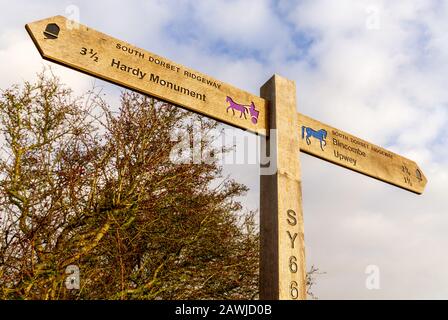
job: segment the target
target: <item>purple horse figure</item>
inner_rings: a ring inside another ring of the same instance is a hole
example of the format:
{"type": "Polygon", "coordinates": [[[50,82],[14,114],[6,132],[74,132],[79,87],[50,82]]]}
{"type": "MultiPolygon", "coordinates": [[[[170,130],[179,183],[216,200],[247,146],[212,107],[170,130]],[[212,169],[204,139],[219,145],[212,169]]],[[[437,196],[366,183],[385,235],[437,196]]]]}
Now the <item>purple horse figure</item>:
{"type": "Polygon", "coordinates": [[[244,114],[245,119],[247,119],[246,114],[247,111],[248,113],[248,110],[246,106],[239,104],[233,101],[233,100],[231,97],[227,96],[227,100],[226,101],[230,104],[226,111],[227,112],[230,110],[228,109],[232,109],[233,113],[234,116],[235,114],[235,110],[240,111],[240,119],[244,114]]]}

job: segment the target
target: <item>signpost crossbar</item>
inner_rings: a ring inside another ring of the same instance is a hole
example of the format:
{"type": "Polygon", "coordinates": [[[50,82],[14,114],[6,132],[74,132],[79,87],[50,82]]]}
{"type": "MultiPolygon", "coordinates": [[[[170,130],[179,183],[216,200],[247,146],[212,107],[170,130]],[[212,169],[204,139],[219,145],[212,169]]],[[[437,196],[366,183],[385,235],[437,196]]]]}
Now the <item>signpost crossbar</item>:
{"type": "Polygon", "coordinates": [[[296,112],[296,90],[294,82],[275,75],[260,89],[261,97],[254,95],[175,62],[60,16],[56,16],[27,24],[26,29],[41,55],[45,59],[141,93],[146,94],[216,120],[266,137],[272,143],[267,143],[260,155],[271,154],[271,163],[276,169],[271,175],[260,175],[260,236],[261,240],[260,255],[260,297],[264,299],[306,299],[305,252],[299,151],[419,194],[423,193],[427,180],[422,171],[415,162],[385,149],[296,112]]]}

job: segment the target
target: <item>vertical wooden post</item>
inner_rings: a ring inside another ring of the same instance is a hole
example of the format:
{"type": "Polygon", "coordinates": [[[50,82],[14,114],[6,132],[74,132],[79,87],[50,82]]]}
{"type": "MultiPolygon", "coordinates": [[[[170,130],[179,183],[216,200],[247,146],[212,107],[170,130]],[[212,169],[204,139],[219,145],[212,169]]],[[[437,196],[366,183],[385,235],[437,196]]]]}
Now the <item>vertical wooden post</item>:
{"type": "Polygon", "coordinates": [[[260,173],[260,277],[260,299],[275,300],[291,300],[306,299],[306,278],[305,255],[300,166],[299,155],[298,119],[296,107],[296,88],[294,82],[275,75],[263,85],[260,91],[261,97],[269,101],[269,115],[270,141],[262,145],[260,156],[269,155],[271,174],[266,174],[266,165],[261,164],[260,173]]]}

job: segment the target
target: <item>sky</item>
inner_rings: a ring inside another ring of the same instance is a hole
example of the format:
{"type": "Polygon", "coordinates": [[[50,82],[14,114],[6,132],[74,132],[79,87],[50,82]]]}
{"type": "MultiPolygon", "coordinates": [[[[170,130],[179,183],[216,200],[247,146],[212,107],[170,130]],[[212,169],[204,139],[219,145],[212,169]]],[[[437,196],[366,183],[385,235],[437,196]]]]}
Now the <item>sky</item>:
{"type": "MultiPolygon", "coordinates": [[[[416,161],[427,177],[428,184],[423,195],[416,195],[304,154],[300,155],[302,179],[307,269],[314,265],[324,273],[317,277],[313,292],[320,299],[448,299],[448,293],[448,204],[448,92],[445,79],[448,72],[448,42],[446,38],[448,27],[448,2],[437,0],[382,1],[378,0],[270,0],[195,0],[97,1],[16,0],[1,7],[0,20],[0,89],[32,78],[48,63],[42,60],[23,27],[26,23],[56,15],[63,15],[103,32],[255,94],[274,73],[295,81],[297,86],[297,111],[416,161]]],[[[52,64],[53,71],[79,94],[95,85],[103,88],[111,104],[118,104],[120,88],[66,68],[52,64]]],[[[259,201],[259,174],[257,165],[227,165],[224,172],[252,188],[243,201],[249,209],[257,209],[259,201]]]]}

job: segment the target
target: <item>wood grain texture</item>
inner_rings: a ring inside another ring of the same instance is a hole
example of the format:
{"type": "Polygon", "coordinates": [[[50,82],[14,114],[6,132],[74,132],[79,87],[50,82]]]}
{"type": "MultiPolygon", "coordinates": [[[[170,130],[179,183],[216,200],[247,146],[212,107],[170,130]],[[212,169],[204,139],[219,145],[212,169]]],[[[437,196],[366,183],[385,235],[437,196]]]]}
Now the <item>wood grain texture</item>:
{"type": "Polygon", "coordinates": [[[298,118],[296,112],[296,92],[295,83],[279,76],[275,75],[261,88],[261,96],[270,102],[270,121],[269,125],[273,131],[269,136],[270,142],[265,146],[268,150],[262,150],[262,155],[266,154],[270,155],[270,166],[275,167],[274,174],[260,176],[260,294],[260,299],[272,299],[291,300],[306,299],[306,278],[304,232],[302,206],[301,181],[299,156],[299,137],[296,129],[298,125],[298,118]]]}
{"type": "MultiPolygon", "coordinates": [[[[266,100],[150,52],[104,34],[60,16],[56,16],[28,24],[26,28],[43,58],[136,91],[182,107],[230,125],[262,135],[269,135],[268,112],[268,105],[266,100]],[[49,24],[56,24],[60,30],[55,38],[44,31],[49,24]]],[[[314,136],[300,138],[300,151],[413,192],[421,195],[427,182],[422,170],[412,161],[339,130],[323,124],[299,113],[299,132],[302,137],[303,127],[318,131],[324,129],[327,134],[325,141],[326,145],[321,148],[320,143],[314,136]],[[334,144],[332,139],[337,139],[340,144],[334,144]],[[342,134],[336,137],[334,133],[342,134]]]]}
{"type": "Polygon", "coordinates": [[[300,147],[301,151],[354,171],[361,173],[418,194],[423,193],[427,180],[419,166],[413,161],[340,130],[327,125],[298,113],[299,121],[298,129],[300,136],[300,147]],[[322,129],[326,133],[324,138],[322,129]]]}
{"type": "Polygon", "coordinates": [[[61,17],[57,16],[27,24],[26,28],[43,58],[113,83],[170,103],[230,125],[262,135],[266,135],[270,143],[262,146],[261,154],[269,154],[271,159],[270,165],[275,167],[275,173],[260,176],[260,299],[306,299],[306,269],[299,151],[304,152],[324,160],[419,194],[424,190],[427,180],[422,171],[415,162],[296,112],[296,88],[294,82],[275,75],[260,89],[261,98],[165,58],[61,17]]]}
{"type": "Polygon", "coordinates": [[[266,101],[256,96],[165,58],[104,34],[88,27],[68,20],[62,16],[56,16],[28,24],[26,28],[43,58],[133,90],[185,108],[233,126],[259,134],[264,135],[267,128],[266,101]],[[44,32],[49,24],[56,24],[60,30],[55,39],[44,32]],[[228,97],[235,103],[229,102],[228,97]]]}

